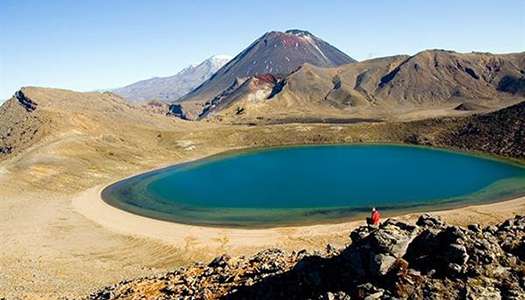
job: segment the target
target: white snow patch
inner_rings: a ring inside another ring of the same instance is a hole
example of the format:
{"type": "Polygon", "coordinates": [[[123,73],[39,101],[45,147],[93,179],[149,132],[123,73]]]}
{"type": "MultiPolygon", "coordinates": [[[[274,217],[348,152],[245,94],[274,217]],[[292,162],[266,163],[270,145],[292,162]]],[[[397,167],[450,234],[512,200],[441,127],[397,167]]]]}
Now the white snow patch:
{"type": "Polygon", "coordinates": [[[325,55],[317,45],[317,43],[309,36],[304,36],[303,38],[307,40],[307,42],[313,46],[328,62],[328,58],[325,55]]]}
{"type": "Polygon", "coordinates": [[[220,55],[215,55],[210,58],[210,59],[223,60],[231,60],[233,57],[229,55],[225,54],[218,54],[220,55]]]}

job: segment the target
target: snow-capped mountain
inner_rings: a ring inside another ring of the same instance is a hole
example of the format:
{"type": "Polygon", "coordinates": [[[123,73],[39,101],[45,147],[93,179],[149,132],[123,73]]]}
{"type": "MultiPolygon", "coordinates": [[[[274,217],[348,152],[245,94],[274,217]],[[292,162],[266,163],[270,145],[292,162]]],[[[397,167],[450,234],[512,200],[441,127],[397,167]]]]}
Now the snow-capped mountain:
{"type": "Polygon", "coordinates": [[[232,57],[225,55],[217,55],[207,59],[198,65],[192,65],[185,68],[175,75],[167,77],[155,77],[150,79],[139,81],[121,88],[115,89],[111,91],[121,96],[132,102],[138,102],[155,99],[167,102],[172,102],[183,96],[208,79],[219,69],[229,61],[232,57]]]}

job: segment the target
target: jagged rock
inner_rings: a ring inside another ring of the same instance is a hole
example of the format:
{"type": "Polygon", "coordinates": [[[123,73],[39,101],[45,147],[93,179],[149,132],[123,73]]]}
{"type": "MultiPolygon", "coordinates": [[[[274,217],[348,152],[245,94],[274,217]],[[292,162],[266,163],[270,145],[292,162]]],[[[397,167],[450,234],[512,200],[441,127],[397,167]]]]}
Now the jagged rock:
{"type": "Polygon", "coordinates": [[[38,104],[32,101],[31,99],[27,98],[21,90],[20,90],[16,92],[14,96],[23,107],[29,112],[31,112],[35,110],[38,104]]]}
{"type": "Polygon", "coordinates": [[[334,293],[330,292],[325,293],[327,294],[320,295],[318,299],[321,300],[351,300],[351,298],[349,295],[342,291],[339,291],[334,293]]]}
{"type": "Polygon", "coordinates": [[[329,255],[335,255],[339,253],[339,252],[335,247],[330,244],[327,244],[326,249],[326,253],[329,255]]]}
{"type": "Polygon", "coordinates": [[[223,267],[228,266],[228,263],[231,258],[230,256],[225,254],[225,255],[220,256],[215,258],[208,266],[213,268],[216,267],[223,267]]]}
{"type": "Polygon", "coordinates": [[[467,254],[467,250],[464,245],[454,244],[450,244],[448,247],[447,252],[444,254],[448,256],[449,261],[456,263],[461,266],[466,264],[469,258],[469,255],[467,254]]]}
{"type": "Polygon", "coordinates": [[[447,267],[447,271],[450,272],[450,275],[456,276],[464,272],[462,271],[464,270],[462,266],[456,263],[449,263],[447,267]]]}
{"type": "Polygon", "coordinates": [[[380,291],[369,295],[364,298],[364,300],[370,300],[381,299],[384,293],[383,291],[380,291]]]}
{"type": "Polygon", "coordinates": [[[363,283],[365,284],[358,285],[356,288],[356,293],[358,298],[365,299],[378,299],[383,295],[384,291],[383,289],[379,288],[370,283],[363,283]],[[366,298],[369,297],[371,298],[366,298]]]}
{"type": "Polygon", "coordinates": [[[386,275],[397,260],[395,257],[385,254],[376,254],[372,259],[370,266],[370,270],[372,274],[375,274],[386,275]]]}
{"type": "Polygon", "coordinates": [[[469,224],[467,228],[472,231],[477,232],[481,232],[482,230],[479,224],[469,224]]]}
{"type": "Polygon", "coordinates": [[[8,146],[4,146],[6,147],[0,147],[0,154],[8,154],[12,152],[12,147],[8,146]]]}
{"type": "Polygon", "coordinates": [[[422,214],[418,219],[416,223],[416,225],[426,227],[442,227],[444,226],[444,222],[438,217],[435,217],[429,214],[422,214]]]}
{"type": "Polygon", "coordinates": [[[467,289],[467,293],[466,297],[467,299],[486,300],[495,300],[502,299],[501,295],[499,291],[499,290],[494,287],[488,286],[489,287],[477,286],[468,286],[467,289]]]}
{"type": "Polygon", "coordinates": [[[490,226],[486,227],[485,230],[486,231],[492,234],[495,234],[497,231],[498,229],[499,228],[493,225],[490,226]]]}
{"type": "Polygon", "coordinates": [[[169,110],[167,114],[173,116],[183,119],[187,119],[186,113],[184,111],[182,105],[178,104],[172,104],[169,106],[169,110]]]}
{"type": "Polygon", "coordinates": [[[410,243],[415,237],[415,227],[411,226],[412,227],[402,228],[405,224],[403,222],[398,224],[387,224],[381,227],[381,230],[376,231],[369,235],[372,237],[370,242],[372,247],[379,252],[388,253],[395,257],[402,257],[405,253],[410,243]]]}
{"type": "Polygon", "coordinates": [[[368,226],[361,226],[351,232],[350,236],[352,243],[356,243],[357,241],[361,240],[367,236],[370,232],[372,227],[368,226]]]}
{"type": "Polygon", "coordinates": [[[199,264],[160,276],[123,282],[91,294],[87,299],[141,298],[146,290],[148,295],[159,294],[158,298],[207,299],[213,298],[238,299],[525,299],[525,261],[523,255],[525,217],[518,216],[496,226],[490,226],[483,229],[474,225],[467,228],[449,226],[440,220],[429,215],[420,216],[416,226],[391,219],[376,227],[362,226],[351,232],[352,243],[340,252],[327,247],[327,251],[317,253],[305,251],[290,254],[278,249],[263,250],[250,258],[232,258],[226,255],[215,258],[209,265],[199,264]]]}

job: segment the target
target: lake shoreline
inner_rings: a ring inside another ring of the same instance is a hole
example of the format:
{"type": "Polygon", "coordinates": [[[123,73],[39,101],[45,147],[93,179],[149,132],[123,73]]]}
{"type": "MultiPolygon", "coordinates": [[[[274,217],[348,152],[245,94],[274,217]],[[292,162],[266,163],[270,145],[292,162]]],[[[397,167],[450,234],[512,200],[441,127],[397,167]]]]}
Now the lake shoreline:
{"type": "MultiPolygon", "coordinates": [[[[224,159],[259,154],[265,151],[283,150],[319,147],[318,148],[339,146],[357,148],[375,146],[381,146],[405,148],[411,148],[477,158],[482,160],[493,161],[519,168],[525,169],[525,165],[519,162],[489,155],[479,155],[475,153],[455,151],[450,149],[402,144],[388,143],[375,143],[351,144],[311,144],[289,145],[269,147],[243,148],[228,150],[196,159],[192,159],[134,174],[112,182],[101,189],[100,196],[104,202],[113,207],[143,217],[185,225],[214,228],[253,229],[290,228],[317,225],[329,225],[352,222],[365,219],[368,214],[368,208],[363,207],[335,206],[318,206],[306,208],[261,208],[261,211],[267,210],[270,214],[286,214],[286,209],[297,218],[284,222],[277,220],[273,223],[269,221],[261,221],[242,223],[225,220],[220,222],[204,219],[200,221],[195,217],[189,220],[161,211],[157,211],[119,200],[119,195],[111,195],[122,186],[129,185],[141,185],[135,181],[145,179],[160,173],[167,172],[188,166],[203,164],[224,159]],[[306,213],[309,217],[300,217],[306,213]]],[[[434,200],[404,203],[398,207],[381,204],[373,205],[379,207],[385,216],[396,216],[425,211],[430,212],[463,208],[467,206],[492,204],[525,196],[525,192],[520,189],[513,189],[516,183],[497,186],[495,182],[475,192],[457,196],[451,196],[434,200]],[[496,192],[494,185],[498,188],[496,192]],[[505,193],[506,188],[509,192],[505,193]]],[[[239,214],[241,210],[257,218],[257,208],[242,208],[230,209],[226,206],[213,211],[217,214],[239,214]]]]}
{"type": "MultiPolygon", "coordinates": [[[[310,245],[314,248],[322,247],[329,243],[337,244],[341,241],[340,237],[346,236],[353,229],[365,223],[364,219],[333,223],[293,226],[282,226],[267,228],[245,228],[213,226],[190,225],[150,218],[119,209],[109,204],[103,199],[101,194],[104,189],[118,182],[138,175],[173,167],[179,165],[240,152],[253,151],[253,148],[237,148],[183,161],[176,164],[171,164],[130,175],[107,184],[94,187],[77,194],[72,200],[74,210],[91,220],[115,233],[151,239],[170,245],[177,245],[186,244],[188,240],[192,240],[192,247],[198,251],[206,249],[218,255],[217,249],[223,249],[224,253],[237,254],[255,253],[255,250],[271,247],[280,247],[284,249],[295,249],[299,245],[310,245]],[[289,241],[301,241],[295,243],[289,241]]],[[[399,212],[394,215],[387,216],[405,220],[414,221],[421,213],[430,211],[431,213],[442,217],[449,222],[464,225],[468,223],[476,222],[481,224],[494,223],[511,216],[525,211],[525,196],[520,196],[513,198],[489,203],[468,205],[447,209],[425,209],[407,212],[399,212]]],[[[373,145],[396,145],[385,143],[369,143],[373,145]]],[[[284,145],[270,148],[296,147],[296,145],[288,146],[284,145]]],[[[470,152],[455,152],[469,156],[470,152]]],[[[487,154],[489,159],[498,159],[487,154]]],[[[509,163],[509,161],[499,158],[498,160],[509,163]]],[[[513,162],[524,168],[524,164],[513,162]]],[[[442,149],[444,151],[454,152],[454,150],[442,149]]],[[[424,148],[436,149],[437,148],[424,146],[424,148]]]]}
{"type": "MultiPolygon", "coordinates": [[[[229,254],[238,255],[249,249],[260,249],[274,247],[294,249],[286,244],[286,239],[300,239],[305,236],[312,238],[323,236],[322,241],[327,241],[326,236],[330,236],[334,233],[345,236],[358,226],[365,224],[365,220],[357,220],[343,223],[300,226],[277,227],[261,229],[245,229],[222,227],[212,227],[182,224],[145,217],[124,211],[109,205],[100,197],[100,193],[104,186],[98,186],[80,193],[72,199],[73,208],[79,213],[98,224],[116,233],[156,240],[165,244],[178,245],[185,244],[190,238],[195,249],[214,249],[221,248],[227,250],[229,254]],[[228,241],[225,249],[222,241],[226,236],[228,241]]],[[[430,213],[441,217],[448,222],[459,225],[465,225],[471,223],[490,224],[525,211],[525,196],[490,204],[474,205],[448,210],[434,211],[430,213]]],[[[427,211],[422,211],[390,216],[398,219],[415,222],[418,216],[427,211]]],[[[318,247],[323,247],[322,243],[316,243],[318,247]]],[[[332,242],[337,244],[336,238],[332,242]]],[[[255,250],[247,252],[255,253],[255,250]]]]}

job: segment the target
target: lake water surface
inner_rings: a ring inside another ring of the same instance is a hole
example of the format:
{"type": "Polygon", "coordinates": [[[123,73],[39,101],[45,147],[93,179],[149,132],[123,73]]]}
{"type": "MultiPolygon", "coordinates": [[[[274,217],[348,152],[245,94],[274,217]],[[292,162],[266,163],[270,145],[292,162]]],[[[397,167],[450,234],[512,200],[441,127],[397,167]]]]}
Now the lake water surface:
{"type": "Polygon", "coordinates": [[[385,213],[447,208],[475,203],[489,202],[525,194],[525,168],[519,165],[458,153],[419,147],[384,145],[325,145],[273,148],[220,155],[147,173],[121,181],[106,188],[102,194],[104,200],[111,205],[138,214],[154,218],[190,224],[258,227],[335,222],[363,216],[372,207],[377,207],[385,213]]]}

